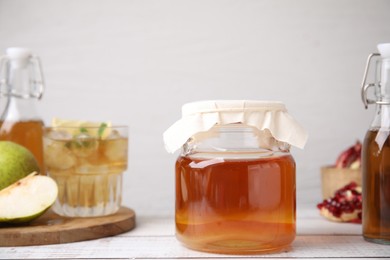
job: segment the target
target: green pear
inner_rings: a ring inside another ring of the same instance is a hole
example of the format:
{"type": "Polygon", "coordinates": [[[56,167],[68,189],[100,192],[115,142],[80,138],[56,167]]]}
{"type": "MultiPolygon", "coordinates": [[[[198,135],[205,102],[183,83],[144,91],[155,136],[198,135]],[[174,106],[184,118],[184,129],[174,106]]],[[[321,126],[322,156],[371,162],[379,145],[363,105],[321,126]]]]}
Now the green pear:
{"type": "Polygon", "coordinates": [[[6,141],[0,141],[0,190],[1,190],[12,184],[31,173],[35,171],[39,171],[39,167],[37,162],[33,154],[29,150],[22,146],[18,144],[12,142],[6,141]]]}
{"type": "Polygon", "coordinates": [[[58,188],[56,182],[47,176],[38,175],[35,171],[26,177],[21,179],[15,183],[0,191],[0,222],[15,223],[21,223],[28,222],[42,215],[56,200],[58,193],[58,188]]]}

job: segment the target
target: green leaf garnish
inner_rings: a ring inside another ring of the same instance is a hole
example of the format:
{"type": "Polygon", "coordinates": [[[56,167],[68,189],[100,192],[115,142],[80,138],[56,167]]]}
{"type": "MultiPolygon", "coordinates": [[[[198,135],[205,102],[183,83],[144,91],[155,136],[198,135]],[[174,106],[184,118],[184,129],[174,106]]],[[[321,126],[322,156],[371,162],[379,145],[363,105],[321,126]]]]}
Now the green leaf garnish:
{"type": "Polygon", "coordinates": [[[82,127],[80,127],[80,133],[88,133],[88,130],[86,128],[82,127]]]}
{"type": "Polygon", "coordinates": [[[98,132],[98,137],[101,138],[104,132],[107,127],[107,124],[106,123],[102,123],[99,127],[98,132]]]}

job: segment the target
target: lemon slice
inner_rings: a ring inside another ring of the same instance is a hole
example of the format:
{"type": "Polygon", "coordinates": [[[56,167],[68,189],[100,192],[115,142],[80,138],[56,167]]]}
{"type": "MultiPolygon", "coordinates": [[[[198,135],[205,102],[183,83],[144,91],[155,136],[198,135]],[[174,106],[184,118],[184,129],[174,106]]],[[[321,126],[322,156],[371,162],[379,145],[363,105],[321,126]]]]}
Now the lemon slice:
{"type": "Polygon", "coordinates": [[[58,130],[65,131],[69,133],[74,136],[84,133],[94,137],[98,137],[103,139],[107,138],[110,133],[111,122],[107,121],[108,122],[94,122],[78,120],[68,120],[56,118],[52,118],[52,127],[58,130]]]}

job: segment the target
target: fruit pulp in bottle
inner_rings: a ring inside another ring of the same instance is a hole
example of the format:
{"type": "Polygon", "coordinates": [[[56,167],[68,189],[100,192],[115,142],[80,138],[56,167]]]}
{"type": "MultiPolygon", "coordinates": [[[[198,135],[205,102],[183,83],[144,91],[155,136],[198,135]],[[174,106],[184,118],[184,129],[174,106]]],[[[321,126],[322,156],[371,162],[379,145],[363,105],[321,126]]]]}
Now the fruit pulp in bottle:
{"type": "Polygon", "coordinates": [[[36,159],[39,165],[41,172],[41,174],[45,174],[45,168],[43,154],[43,140],[42,142],[43,127],[44,125],[42,121],[38,120],[29,120],[27,121],[0,121],[0,140],[5,140],[14,142],[19,144],[25,147],[32,152],[36,159]]]}
{"type": "Polygon", "coordinates": [[[232,159],[217,157],[210,157],[202,155],[194,157],[190,156],[179,157],[176,164],[176,237],[187,246],[194,249],[211,252],[238,254],[270,252],[285,249],[295,239],[295,211],[296,207],[295,190],[295,163],[290,154],[286,155],[264,158],[251,155],[247,158],[232,159]]]}
{"type": "Polygon", "coordinates": [[[390,244],[390,131],[371,130],[367,132],[364,143],[362,156],[363,162],[362,166],[363,176],[363,235],[366,240],[370,240],[376,242],[390,244]]]}

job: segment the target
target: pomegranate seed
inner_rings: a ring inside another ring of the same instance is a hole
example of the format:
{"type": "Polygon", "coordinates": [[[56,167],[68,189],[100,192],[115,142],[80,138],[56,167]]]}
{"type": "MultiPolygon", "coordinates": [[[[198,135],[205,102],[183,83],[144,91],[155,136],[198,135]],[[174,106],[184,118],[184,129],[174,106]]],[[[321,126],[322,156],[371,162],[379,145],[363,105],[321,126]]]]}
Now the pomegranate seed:
{"type": "Polygon", "coordinates": [[[351,182],[343,187],[336,191],[334,197],[329,198],[318,204],[316,207],[322,211],[324,209],[329,212],[330,212],[333,217],[342,221],[342,214],[351,214],[356,213],[356,218],[347,220],[348,222],[361,223],[362,215],[361,211],[362,209],[362,196],[360,190],[361,190],[355,182],[351,182]]]}

